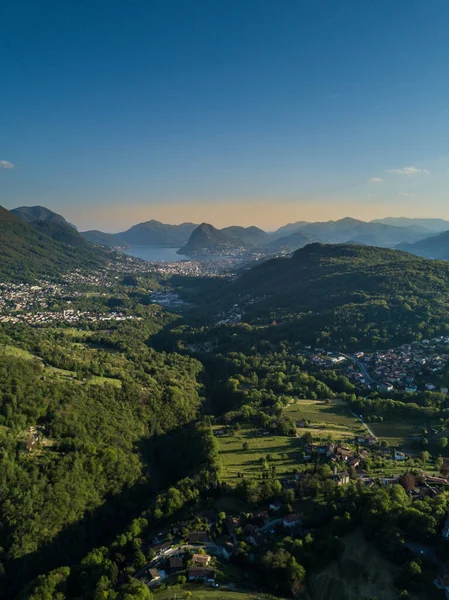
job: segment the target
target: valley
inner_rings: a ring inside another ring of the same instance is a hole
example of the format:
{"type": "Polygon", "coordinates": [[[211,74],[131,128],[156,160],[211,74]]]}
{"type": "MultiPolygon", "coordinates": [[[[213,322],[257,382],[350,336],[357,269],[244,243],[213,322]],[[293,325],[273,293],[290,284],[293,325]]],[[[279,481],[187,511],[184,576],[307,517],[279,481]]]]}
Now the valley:
{"type": "Polygon", "coordinates": [[[416,600],[432,595],[441,560],[416,560],[408,545],[424,543],[438,556],[444,554],[443,528],[449,494],[449,458],[446,453],[449,426],[447,332],[444,307],[449,288],[448,265],[392,250],[344,244],[325,245],[312,242],[289,258],[280,258],[244,268],[229,259],[146,262],[123,254],[100,250],[101,263],[54,272],[50,279],[37,276],[45,268],[35,264],[30,282],[8,279],[0,284],[0,442],[4,453],[0,468],[9,490],[0,497],[4,578],[3,597],[39,598],[47,590],[71,598],[81,587],[88,598],[102,590],[118,598],[170,594],[210,596],[322,597],[341,585],[361,595],[371,593],[369,581],[349,580],[341,576],[341,565],[350,559],[345,550],[356,536],[362,536],[368,553],[389,545],[384,559],[392,570],[385,589],[407,589],[416,600]],[[373,513],[380,513],[393,520],[399,535],[392,541],[388,529],[372,527],[373,513]],[[194,564],[198,553],[212,556],[206,569],[194,564]],[[200,538],[206,540],[181,552],[178,548],[200,538]],[[31,476],[37,484],[28,493],[24,491],[31,476]],[[412,582],[403,574],[420,567],[412,582]],[[74,534],[79,541],[66,546],[74,534]],[[116,524],[105,529],[105,519],[116,524]]]}

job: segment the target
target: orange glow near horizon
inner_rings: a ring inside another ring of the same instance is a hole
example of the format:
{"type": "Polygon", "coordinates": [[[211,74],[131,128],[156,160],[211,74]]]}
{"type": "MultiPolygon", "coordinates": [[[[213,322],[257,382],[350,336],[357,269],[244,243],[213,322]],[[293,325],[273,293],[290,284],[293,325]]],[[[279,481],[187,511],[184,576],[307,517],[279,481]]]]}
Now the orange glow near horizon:
{"type": "Polygon", "coordinates": [[[57,212],[61,213],[81,230],[96,229],[107,232],[123,231],[136,224],[154,219],[164,223],[179,224],[185,222],[201,223],[208,222],[218,228],[234,225],[249,226],[254,225],[268,231],[274,230],[288,223],[299,221],[326,221],[349,217],[367,221],[378,218],[389,217],[432,217],[449,218],[449,213],[446,209],[442,215],[441,205],[432,206],[432,203],[423,203],[426,208],[426,214],[418,207],[412,207],[405,201],[392,203],[380,202],[365,203],[361,202],[312,201],[290,202],[281,202],[274,199],[259,202],[251,201],[238,202],[238,201],[216,203],[204,202],[150,203],[146,206],[141,203],[122,205],[115,204],[91,206],[87,212],[84,208],[74,206],[65,208],[51,207],[57,212]]]}

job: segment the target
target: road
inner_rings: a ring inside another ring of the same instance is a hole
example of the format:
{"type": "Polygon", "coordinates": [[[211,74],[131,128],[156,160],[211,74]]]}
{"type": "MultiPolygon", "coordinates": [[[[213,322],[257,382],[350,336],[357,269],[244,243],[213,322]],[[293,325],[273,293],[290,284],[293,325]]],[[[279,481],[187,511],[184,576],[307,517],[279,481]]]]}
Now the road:
{"type": "Polygon", "coordinates": [[[365,366],[360,360],[353,356],[348,354],[340,353],[343,356],[355,363],[359,368],[361,372],[364,377],[370,384],[374,384],[376,383],[372,377],[370,375],[367,370],[365,366]]]}
{"type": "Polygon", "coordinates": [[[259,529],[260,532],[264,532],[274,527],[274,526],[283,522],[283,518],[278,518],[276,519],[271,521],[259,529]]]}
{"type": "Polygon", "coordinates": [[[370,436],[371,436],[377,439],[377,437],[368,425],[364,422],[363,418],[362,418],[354,413],[353,411],[349,409],[349,411],[364,427],[368,432],[370,436]]]}

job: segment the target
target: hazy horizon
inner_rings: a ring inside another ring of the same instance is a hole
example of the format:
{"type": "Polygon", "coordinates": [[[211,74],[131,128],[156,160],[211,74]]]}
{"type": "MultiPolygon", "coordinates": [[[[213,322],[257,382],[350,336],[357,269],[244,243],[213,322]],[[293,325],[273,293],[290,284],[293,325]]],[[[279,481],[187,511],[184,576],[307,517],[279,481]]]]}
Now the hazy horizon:
{"type": "Polygon", "coordinates": [[[152,218],[165,222],[208,221],[219,227],[237,223],[271,229],[296,220],[319,221],[349,216],[366,220],[388,216],[433,214],[449,219],[449,129],[447,59],[447,30],[449,3],[439,0],[430,3],[380,0],[375,3],[326,0],[280,3],[273,0],[248,0],[237,7],[224,0],[173,0],[169,5],[163,0],[82,4],[27,0],[5,5],[0,26],[1,76],[4,90],[0,115],[0,203],[8,208],[23,205],[43,205],[63,214],[81,229],[120,230],[152,218]]]}
{"type": "MultiPolygon", "coordinates": [[[[255,203],[245,207],[240,204],[223,204],[219,211],[207,204],[195,205],[183,204],[178,206],[176,210],[164,210],[163,205],[157,205],[147,209],[140,207],[123,207],[99,209],[91,206],[88,216],[68,207],[59,207],[48,204],[39,204],[61,215],[77,227],[80,231],[97,230],[107,233],[116,233],[127,230],[134,225],[152,220],[175,225],[188,222],[199,224],[205,221],[218,228],[234,225],[258,227],[268,232],[273,231],[285,225],[299,221],[318,222],[337,220],[348,217],[365,221],[388,218],[404,218],[449,219],[449,210],[446,216],[439,214],[426,214],[421,212],[412,215],[405,212],[394,214],[373,208],[373,212],[361,214],[357,207],[347,204],[347,210],[353,212],[345,212],[342,204],[338,207],[322,203],[319,213],[316,206],[304,205],[294,207],[290,205],[275,206],[255,203]],[[273,211],[276,211],[276,219],[269,219],[273,211]],[[113,226],[116,218],[121,225],[113,226]]],[[[11,209],[21,206],[37,206],[30,203],[14,206],[4,206],[11,209]]]]}

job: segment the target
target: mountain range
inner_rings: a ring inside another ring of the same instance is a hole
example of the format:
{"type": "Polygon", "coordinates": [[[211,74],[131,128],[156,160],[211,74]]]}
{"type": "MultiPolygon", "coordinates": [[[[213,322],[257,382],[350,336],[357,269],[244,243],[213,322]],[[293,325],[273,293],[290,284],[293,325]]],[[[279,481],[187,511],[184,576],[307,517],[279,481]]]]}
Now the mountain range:
{"type": "Polygon", "coordinates": [[[83,232],[82,235],[92,243],[113,247],[148,246],[167,246],[178,247],[186,244],[191,234],[198,225],[191,223],[183,223],[179,225],[175,225],[165,224],[155,220],[151,220],[146,222],[138,224],[123,232],[112,234],[105,233],[95,230],[83,232]]]}
{"type": "Polygon", "coordinates": [[[64,217],[42,206],[14,208],[11,213],[55,241],[79,248],[91,248],[84,243],[110,247],[153,246],[168,246],[180,248],[177,253],[188,256],[223,254],[238,250],[253,250],[269,256],[278,252],[292,252],[314,242],[337,244],[346,243],[396,248],[421,256],[449,260],[449,235],[444,235],[449,229],[449,222],[442,219],[424,218],[388,217],[367,222],[347,217],[335,221],[313,222],[300,221],[286,225],[273,232],[268,233],[257,227],[231,226],[219,229],[208,223],[197,225],[188,222],[177,225],[166,224],[153,220],[137,224],[125,231],[117,233],[106,233],[95,230],[79,233],[64,217]]]}
{"type": "MultiPolygon", "coordinates": [[[[309,223],[303,221],[289,224],[269,234],[257,228],[229,227],[222,229],[218,229],[204,222],[193,231],[187,244],[179,250],[179,254],[194,256],[204,254],[224,254],[235,249],[257,249],[263,253],[269,253],[277,250],[294,251],[314,241],[335,244],[351,242],[351,243],[387,247],[394,247],[399,244],[417,242],[433,235],[433,230],[419,223],[396,221],[402,225],[392,225],[378,221],[367,222],[347,217],[336,221],[309,223]]],[[[443,227],[444,221],[439,225],[443,227]]]]}

